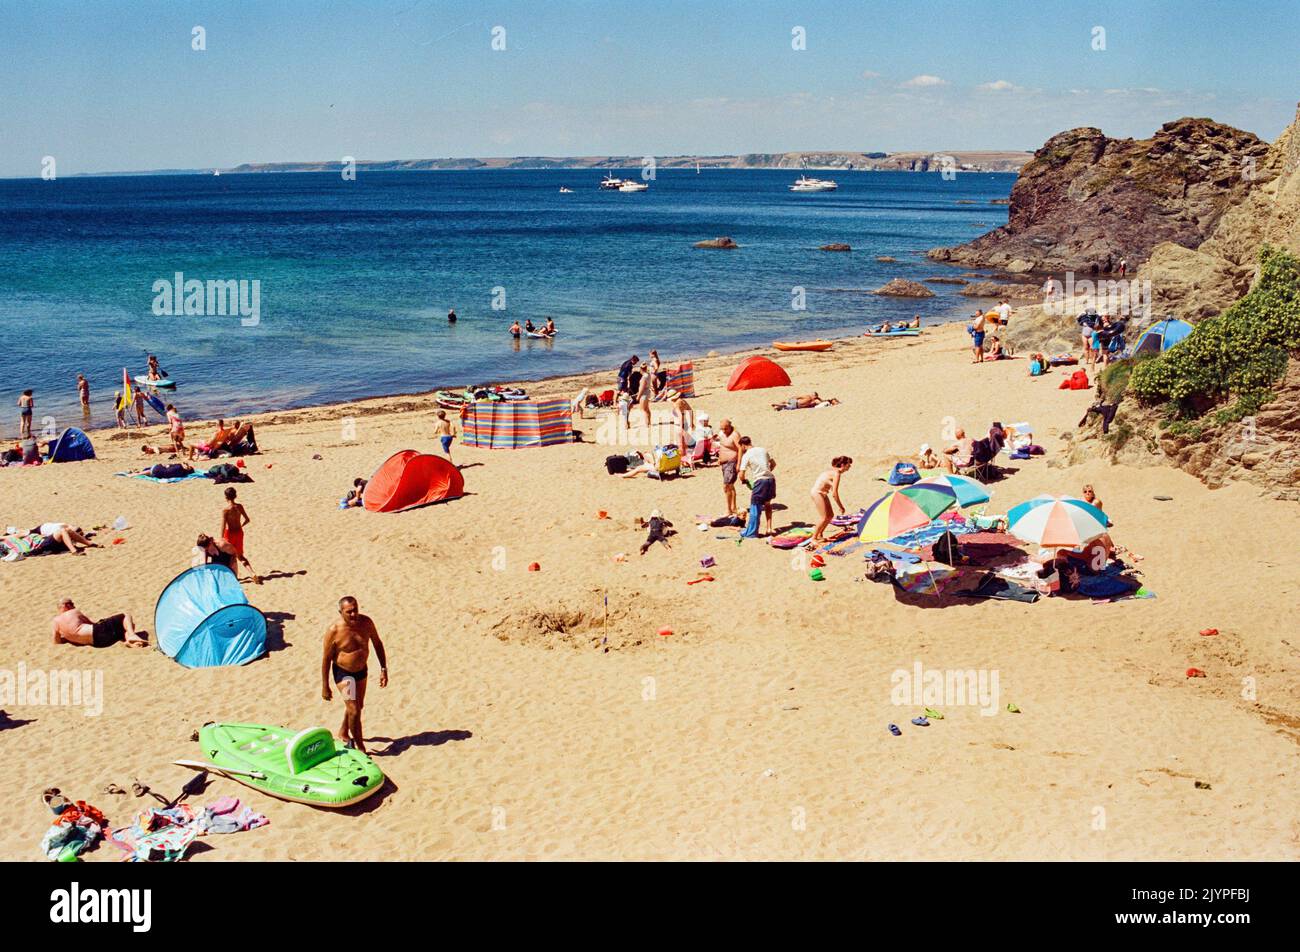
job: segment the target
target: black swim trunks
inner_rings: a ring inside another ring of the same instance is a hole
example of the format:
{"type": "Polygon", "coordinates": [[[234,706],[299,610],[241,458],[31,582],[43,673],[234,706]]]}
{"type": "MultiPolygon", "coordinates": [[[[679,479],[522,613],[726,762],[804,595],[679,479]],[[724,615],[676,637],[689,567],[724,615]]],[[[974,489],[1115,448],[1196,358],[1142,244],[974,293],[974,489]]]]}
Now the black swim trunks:
{"type": "Polygon", "coordinates": [[[125,640],[124,614],[116,614],[92,623],[92,645],[97,648],[110,646],[117,642],[125,640]]]}
{"type": "Polygon", "coordinates": [[[340,667],[336,662],[332,662],[332,669],[333,677],[336,683],[340,683],[346,678],[351,678],[358,682],[365,680],[369,670],[364,666],[358,671],[348,671],[340,667]]]}

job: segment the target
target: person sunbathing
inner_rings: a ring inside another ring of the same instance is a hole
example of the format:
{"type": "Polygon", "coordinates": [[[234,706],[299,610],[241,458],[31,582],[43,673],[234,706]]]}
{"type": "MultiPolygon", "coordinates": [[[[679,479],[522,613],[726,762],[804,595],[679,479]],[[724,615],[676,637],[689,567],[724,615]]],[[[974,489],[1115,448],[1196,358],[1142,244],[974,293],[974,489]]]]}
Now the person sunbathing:
{"type": "Polygon", "coordinates": [[[33,529],[32,533],[48,537],[64,545],[66,549],[76,555],[83,555],[85,548],[100,546],[82,534],[80,527],[73,527],[66,524],[53,522],[43,524],[33,529]],[[78,544],[84,548],[78,549],[78,544]]]}
{"type": "Polygon", "coordinates": [[[942,463],[929,444],[922,444],[920,448],[916,463],[917,468],[923,470],[931,470],[940,468],[942,463]]]}
{"type": "Polygon", "coordinates": [[[921,319],[919,313],[906,325],[908,328],[915,329],[919,329],[921,325],[921,319]]]}
{"type": "Polygon", "coordinates": [[[771,404],[774,409],[779,410],[813,408],[823,406],[837,405],[841,402],[837,398],[824,399],[816,392],[811,394],[792,397],[782,403],[771,404]]]}
{"type": "Polygon", "coordinates": [[[633,462],[634,458],[640,460],[639,464],[629,468],[627,472],[620,477],[625,479],[651,473],[654,469],[652,463],[646,459],[645,455],[639,451],[627,454],[630,465],[633,462]]]}
{"type": "MultiPolygon", "coordinates": [[[[201,456],[211,458],[224,448],[233,434],[233,430],[227,428],[225,419],[219,419],[216,431],[207,441],[196,445],[191,450],[191,459],[201,456]]],[[[238,420],[234,424],[238,427],[238,420]]]]}
{"type": "Polygon", "coordinates": [[[120,641],[131,647],[148,647],[148,642],[137,630],[131,615],[124,613],[115,614],[94,622],[76,607],[71,598],[64,598],[59,601],[59,613],[52,620],[53,643],[97,647],[108,647],[120,641]]]}

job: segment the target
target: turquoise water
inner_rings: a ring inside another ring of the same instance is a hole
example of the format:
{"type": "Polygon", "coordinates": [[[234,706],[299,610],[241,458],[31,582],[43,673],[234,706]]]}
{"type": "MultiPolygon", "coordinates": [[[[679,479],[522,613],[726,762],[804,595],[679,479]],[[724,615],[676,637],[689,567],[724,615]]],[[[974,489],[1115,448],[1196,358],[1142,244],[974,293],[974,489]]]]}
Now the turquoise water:
{"type": "MultiPolygon", "coordinates": [[[[937,297],[918,301],[889,299],[836,289],[871,289],[898,275],[917,280],[946,272],[916,253],[965,240],[1006,221],[1006,207],[988,202],[1008,195],[1015,175],[991,174],[837,173],[837,193],[790,194],[795,172],[744,170],[661,170],[647,193],[599,191],[600,170],[361,173],[354,182],[331,173],[0,180],[0,316],[12,403],[23,388],[35,387],[39,414],[80,421],[74,379],[83,371],[92,385],[93,425],[108,425],[123,366],[142,375],[147,351],[181,384],[173,398],[185,417],[225,415],[482,382],[524,380],[614,366],[628,354],[656,347],[665,360],[789,339],[847,334],[884,318],[946,319],[965,303],[951,286],[931,285],[937,297]],[[178,273],[189,279],[259,282],[259,322],[249,327],[236,315],[156,316],[154,282],[178,273]],[[560,328],[557,340],[513,342],[506,331],[512,320],[541,322],[549,314],[560,328]],[[743,247],[733,251],[697,250],[693,241],[729,234],[743,247]],[[850,242],[850,254],[818,252],[819,244],[850,242]],[[806,310],[792,310],[794,287],[806,288],[806,310]],[[453,305],[461,320],[451,327],[444,316],[453,305]]],[[[0,418],[0,433],[16,434],[17,408],[0,418]]]]}

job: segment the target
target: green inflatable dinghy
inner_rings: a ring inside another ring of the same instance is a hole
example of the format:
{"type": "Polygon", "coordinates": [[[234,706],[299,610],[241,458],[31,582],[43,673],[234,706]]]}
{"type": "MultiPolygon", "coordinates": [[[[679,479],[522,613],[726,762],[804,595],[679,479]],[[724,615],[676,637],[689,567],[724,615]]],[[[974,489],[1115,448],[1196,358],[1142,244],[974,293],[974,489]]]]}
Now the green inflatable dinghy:
{"type": "Polygon", "coordinates": [[[358,751],[338,745],[328,729],[317,727],[299,731],[268,725],[209,723],[199,730],[199,743],[211,767],[240,782],[278,798],[328,808],[347,807],[378,791],[385,776],[369,757],[358,751]]]}

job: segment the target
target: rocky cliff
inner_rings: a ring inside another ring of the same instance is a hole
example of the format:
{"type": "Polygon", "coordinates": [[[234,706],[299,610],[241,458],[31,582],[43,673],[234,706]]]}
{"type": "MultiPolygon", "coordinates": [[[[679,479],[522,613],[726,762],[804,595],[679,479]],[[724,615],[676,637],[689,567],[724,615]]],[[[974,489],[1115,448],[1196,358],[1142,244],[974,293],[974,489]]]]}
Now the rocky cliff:
{"type": "Polygon", "coordinates": [[[1206,119],[1184,118],[1166,124],[1149,140],[1113,139],[1094,128],[1076,128],[1051,137],[1023,168],[1011,194],[1008,223],[964,245],[930,250],[931,259],[966,265],[996,267],[1015,272],[1071,270],[1081,275],[1115,269],[1122,258],[1127,261],[1130,273],[1163,241],[1194,250],[1209,236],[1225,212],[1274,174],[1267,161],[1268,145],[1252,134],[1206,119]]]}

